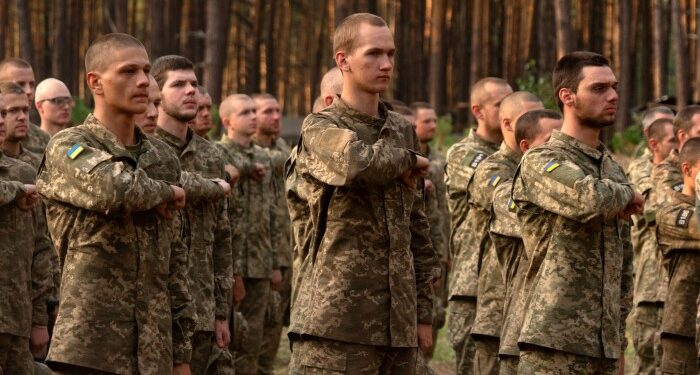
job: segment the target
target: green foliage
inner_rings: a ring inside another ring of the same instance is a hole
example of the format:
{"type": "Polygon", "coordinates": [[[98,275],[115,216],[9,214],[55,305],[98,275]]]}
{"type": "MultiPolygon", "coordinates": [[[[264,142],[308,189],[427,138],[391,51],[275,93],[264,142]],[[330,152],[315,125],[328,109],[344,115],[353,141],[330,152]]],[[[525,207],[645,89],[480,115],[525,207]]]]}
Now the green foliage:
{"type": "Polygon", "coordinates": [[[218,140],[223,132],[223,128],[219,114],[218,105],[213,104],[211,110],[212,127],[208,133],[209,139],[214,140],[218,140]]]}
{"type": "Polygon", "coordinates": [[[525,65],[525,74],[521,77],[516,79],[517,89],[521,91],[528,91],[536,95],[542,99],[545,108],[553,110],[559,110],[555,101],[550,76],[537,77],[535,70],[535,61],[533,59],[525,65]]]}
{"type": "Polygon", "coordinates": [[[432,141],[432,147],[440,151],[444,154],[447,150],[456,140],[455,138],[456,136],[453,132],[453,121],[451,115],[447,114],[438,118],[436,131],[434,137],[432,141]]]}
{"type": "Polygon", "coordinates": [[[619,153],[634,157],[640,156],[634,154],[644,147],[638,147],[643,144],[644,140],[642,132],[641,118],[641,114],[637,114],[633,116],[633,123],[622,132],[615,133],[611,140],[611,150],[616,153],[619,153]]]}
{"type": "Polygon", "coordinates": [[[83,98],[77,97],[79,96],[74,96],[75,105],[71,112],[71,124],[78,125],[83,123],[85,119],[92,110],[92,109],[87,106],[83,98]]]}

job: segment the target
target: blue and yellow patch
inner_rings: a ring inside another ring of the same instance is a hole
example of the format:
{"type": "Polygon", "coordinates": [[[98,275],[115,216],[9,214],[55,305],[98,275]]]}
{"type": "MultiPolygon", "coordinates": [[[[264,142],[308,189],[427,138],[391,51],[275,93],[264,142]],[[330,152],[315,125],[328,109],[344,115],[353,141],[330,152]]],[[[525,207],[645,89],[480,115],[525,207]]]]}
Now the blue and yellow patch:
{"type": "Polygon", "coordinates": [[[512,199],[509,199],[508,202],[508,211],[512,212],[516,212],[516,205],[512,199]]]}
{"type": "Polygon", "coordinates": [[[68,157],[73,160],[74,159],[78,156],[84,151],[84,148],[79,144],[75,144],[68,150],[67,155],[68,157]]]}
{"type": "Polygon", "coordinates": [[[501,179],[500,176],[496,175],[493,175],[489,181],[488,185],[492,187],[493,187],[497,186],[501,179]]]}
{"type": "Polygon", "coordinates": [[[559,167],[560,165],[561,164],[551,161],[550,162],[546,164],[544,170],[549,173],[553,171],[559,167]]]}

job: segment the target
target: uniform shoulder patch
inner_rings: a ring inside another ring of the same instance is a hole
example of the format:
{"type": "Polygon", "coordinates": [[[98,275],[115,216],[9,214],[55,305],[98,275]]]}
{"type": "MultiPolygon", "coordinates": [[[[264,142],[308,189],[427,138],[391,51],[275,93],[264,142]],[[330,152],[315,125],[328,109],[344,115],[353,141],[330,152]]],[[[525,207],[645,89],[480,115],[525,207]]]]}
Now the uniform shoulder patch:
{"type": "Polygon", "coordinates": [[[545,165],[544,170],[545,172],[549,173],[553,171],[559,167],[560,165],[560,164],[553,161],[550,161],[545,165]]]}
{"type": "Polygon", "coordinates": [[[486,154],[481,152],[477,152],[474,157],[469,164],[469,165],[471,168],[475,168],[486,158],[486,154]]]}
{"type": "Polygon", "coordinates": [[[488,186],[494,187],[498,185],[498,184],[501,180],[501,177],[497,175],[494,175],[489,179],[488,186]]]}
{"type": "Polygon", "coordinates": [[[512,199],[508,199],[508,204],[507,202],[508,207],[508,211],[511,212],[517,212],[517,207],[515,203],[512,199]]]}
{"type": "Polygon", "coordinates": [[[71,160],[73,160],[77,157],[84,151],[84,147],[81,145],[76,143],[68,150],[67,155],[71,160]]]}
{"type": "Polygon", "coordinates": [[[676,184],[672,186],[672,189],[677,192],[681,192],[683,189],[684,185],[681,181],[681,183],[676,184]]]}
{"type": "Polygon", "coordinates": [[[689,209],[683,209],[678,212],[676,219],[675,225],[679,227],[687,227],[693,212],[693,210],[689,209]]]}

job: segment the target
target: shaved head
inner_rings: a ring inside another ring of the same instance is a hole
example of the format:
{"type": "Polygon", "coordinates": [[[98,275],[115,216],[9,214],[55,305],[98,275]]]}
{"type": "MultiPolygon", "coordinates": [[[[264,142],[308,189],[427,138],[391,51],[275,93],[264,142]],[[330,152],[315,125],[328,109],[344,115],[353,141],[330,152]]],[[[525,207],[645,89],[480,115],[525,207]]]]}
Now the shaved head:
{"type": "Polygon", "coordinates": [[[35,103],[45,100],[50,99],[57,97],[69,97],[71,96],[70,92],[65,84],[61,81],[57,79],[53,78],[47,78],[38,84],[36,88],[35,95],[35,103]]]}
{"type": "Polygon", "coordinates": [[[85,55],[85,66],[86,72],[103,72],[109,64],[113,62],[113,55],[115,51],[122,50],[128,48],[136,48],[145,49],[142,43],[137,39],[127,34],[119,33],[111,33],[100,37],[92,42],[85,55]]]}
{"type": "Polygon", "coordinates": [[[221,103],[219,107],[219,114],[222,119],[230,117],[235,111],[238,103],[242,101],[252,101],[252,98],[250,96],[243,94],[234,94],[225,98],[221,103]]]}
{"type": "Polygon", "coordinates": [[[502,101],[499,110],[499,117],[501,120],[506,118],[512,121],[516,120],[516,118],[527,110],[525,107],[529,107],[529,103],[538,105],[543,108],[542,101],[535,95],[526,91],[517,91],[506,96],[502,101]]]}
{"type": "Polygon", "coordinates": [[[4,74],[11,68],[28,69],[32,69],[32,66],[25,60],[18,58],[13,57],[9,57],[0,61],[0,80],[7,80],[4,74]]]}
{"type": "Polygon", "coordinates": [[[471,105],[482,105],[491,98],[491,93],[496,90],[497,87],[510,87],[510,85],[503,79],[495,77],[487,77],[478,81],[472,86],[470,95],[470,99],[471,105]]]}
{"type": "Polygon", "coordinates": [[[334,67],[323,75],[320,85],[320,91],[322,96],[334,96],[342,94],[343,84],[343,79],[341,71],[338,67],[334,67]]]}

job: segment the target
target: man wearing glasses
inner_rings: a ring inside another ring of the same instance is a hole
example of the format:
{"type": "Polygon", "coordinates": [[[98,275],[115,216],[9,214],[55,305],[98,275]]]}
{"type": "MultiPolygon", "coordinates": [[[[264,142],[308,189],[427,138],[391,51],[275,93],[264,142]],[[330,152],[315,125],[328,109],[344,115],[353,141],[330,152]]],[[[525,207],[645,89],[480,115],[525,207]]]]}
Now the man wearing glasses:
{"type": "Polygon", "coordinates": [[[70,123],[70,116],[74,103],[69,90],[63,82],[54,78],[48,78],[37,84],[35,96],[35,105],[41,119],[40,128],[52,137],[58,132],[66,128],[70,123]]]}

